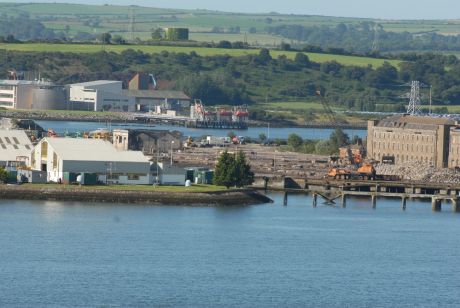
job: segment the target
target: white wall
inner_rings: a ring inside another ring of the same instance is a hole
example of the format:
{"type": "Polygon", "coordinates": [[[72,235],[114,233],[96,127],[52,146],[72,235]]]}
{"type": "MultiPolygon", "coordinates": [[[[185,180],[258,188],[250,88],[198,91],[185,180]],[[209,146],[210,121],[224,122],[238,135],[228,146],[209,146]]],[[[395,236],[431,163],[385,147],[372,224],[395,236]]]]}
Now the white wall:
{"type": "Polygon", "coordinates": [[[94,103],[94,111],[102,111],[105,105],[111,105],[111,110],[128,111],[135,111],[135,107],[134,98],[129,97],[122,95],[121,83],[86,87],[88,86],[74,85],[70,85],[69,97],[69,101],[74,102],[94,103]]]}

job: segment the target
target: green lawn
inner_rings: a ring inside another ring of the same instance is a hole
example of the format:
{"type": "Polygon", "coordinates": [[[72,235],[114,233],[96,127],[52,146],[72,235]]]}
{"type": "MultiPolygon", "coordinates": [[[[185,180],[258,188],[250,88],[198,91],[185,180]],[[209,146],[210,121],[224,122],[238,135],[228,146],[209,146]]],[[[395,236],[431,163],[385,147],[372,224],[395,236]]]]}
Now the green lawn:
{"type": "Polygon", "coordinates": [[[224,186],[206,185],[199,184],[197,185],[193,185],[189,187],[181,186],[163,186],[141,185],[116,185],[106,186],[104,185],[88,186],[70,185],[56,184],[23,184],[22,187],[34,189],[70,189],[93,190],[106,190],[121,191],[125,190],[130,191],[141,191],[146,192],[150,191],[155,192],[184,192],[201,193],[223,191],[227,190],[224,186]]]}
{"type": "MultiPolygon", "coordinates": [[[[231,56],[241,56],[249,54],[256,54],[260,51],[257,49],[229,49],[215,48],[193,47],[163,46],[127,45],[103,45],[81,44],[57,44],[35,43],[11,44],[1,43],[0,48],[15,51],[38,52],[62,52],[85,53],[91,53],[103,50],[110,52],[121,52],[127,49],[133,49],[140,50],[146,53],[159,53],[162,51],[191,53],[193,51],[202,56],[222,55],[227,54],[231,56]]],[[[374,67],[380,67],[386,60],[363,57],[310,53],[306,53],[312,61],[321,63],[334,60],[344,65],[349,65],[364,66],[371,65],[374,67]]],[[[273,58],[284,55],[292,60],[295,56],[296,52],[274,50],[270,51],[273,58]]],[[[395,60],[387,60],[396,68],[401,61],[395,60]]]]}
{"type": "Polygon", "coordinates": [[[323,110],[320,102],[303,102],[299,101],[297,102],[275,102],[258,104],[257,106],[259,107],[263,107],[267,109],[284,110],[295,110],[295,111],[299,110],[299,111],[315,109],[316,110],[323,110]]]}

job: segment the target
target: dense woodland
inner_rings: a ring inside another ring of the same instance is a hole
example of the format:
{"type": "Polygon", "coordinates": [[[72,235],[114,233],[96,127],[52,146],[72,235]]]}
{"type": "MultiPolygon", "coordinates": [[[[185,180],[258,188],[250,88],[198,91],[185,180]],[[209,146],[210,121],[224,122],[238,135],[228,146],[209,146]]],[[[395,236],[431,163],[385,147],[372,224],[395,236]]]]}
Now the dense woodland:
{"type": "Polygon", "coordinates": [[[65,53],[36,53],[0,51],[0,71],[5,79],[7,70],[14,68],[19,71],[34,72],[59,84],[64,84],[99,79],[114,79],[128,81],[136,71],[153,73],[157,79],[171,81],[171,89],[183,90],[193,98],[200,98],[207,104],[249,104],[271,102],[303,101],[307,102],[318,101],[315,93],[319,90],[331,104],[352,110],[367,111],[402,111],[407,100],[400,97],[410,89],[402,85],[414,79],[433,87],[433,100],[435,104],[460,104],[460,62],[456,57],[431,54],[406,54],[407,61],[401,63],[399,69],[387,63],[376,69],[371,67],[345,66],[333,61],[319,64],[311,61],[304,53],[298,53],[293,61],[283,56],[273,59],[268,49],[262,49],[259,54],[239,57],[223,56],[200,56],[193,52],[188,54],[163,52],[159,54],[147,54],[140,51],[129,49],[120,53],[104,52],[83,54],[65,53]]]}

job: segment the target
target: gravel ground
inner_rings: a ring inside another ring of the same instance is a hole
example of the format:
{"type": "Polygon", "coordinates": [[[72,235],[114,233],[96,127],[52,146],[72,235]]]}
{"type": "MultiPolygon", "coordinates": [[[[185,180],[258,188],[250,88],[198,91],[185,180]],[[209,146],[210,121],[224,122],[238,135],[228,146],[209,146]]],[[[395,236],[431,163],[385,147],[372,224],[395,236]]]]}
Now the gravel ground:
{"type": "Polygon", "coordinates": [[[408,162],[403,165],[396,165],[380,164],[376,165],[377,174],[384,175],[391,175],[400,176],[404,180],[410,180],[420,182],[440,183],[451,184],[460,184],[460,172],[454,169],[438,169],[434,167],[429,165],[424,165],[423,163],[416,161],[412,162],[408,162]]]}

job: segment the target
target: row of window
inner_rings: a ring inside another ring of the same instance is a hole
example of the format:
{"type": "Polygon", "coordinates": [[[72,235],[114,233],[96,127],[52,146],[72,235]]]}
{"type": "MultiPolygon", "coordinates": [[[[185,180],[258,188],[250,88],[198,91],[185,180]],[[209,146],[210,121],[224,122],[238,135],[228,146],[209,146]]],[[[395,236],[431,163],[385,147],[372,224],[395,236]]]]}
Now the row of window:
{"type": "MultiPolygon", "coordinates": [[[[396,154],[398,155],[394,155],[396,164],[397,163],[401,163],[413,161],[418,161],[423,162],[427,164],[434,164],[434,160],[433,157],[424,156],[418,155],[411,155],[405,154],[407,155],[402,155],[396,154]]],[[[383,156],[393,156],[393,154],[385,154],[377,153],[377,160],[381,160],[383,156]]]]}
{"type": "Polygon", "coordinates": [[[417,152],[434,153],[434,146],[432,145],[409,144],[392,143],[380,142],[374,141],[374,149],[377,150],[399,150],[417,152]]]}
{"type": "Polygon", "coordinates": [[[374,138],[377,139],[377,138],[382,139],[400,140],[428,142],[433,142],[434,140],[434,136],[423,135],[420,133],[406,133],[400,134],[402,133],[386,132],[374,131],[374,138]]]}

